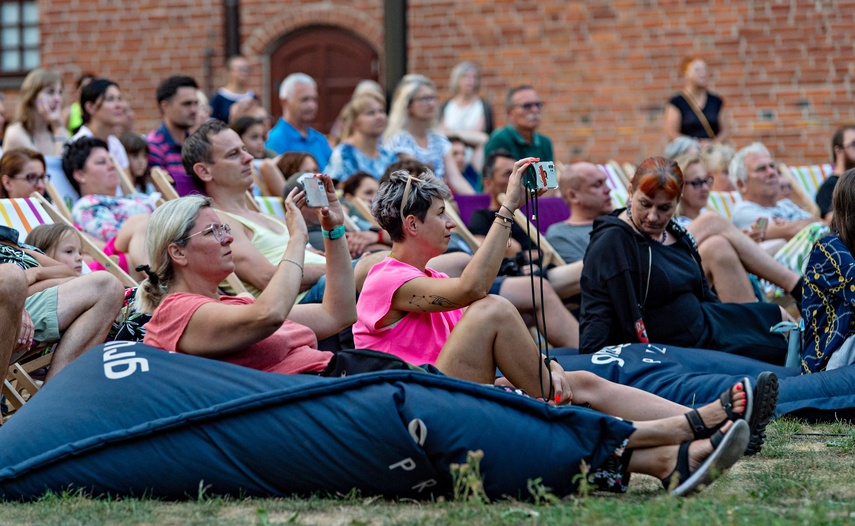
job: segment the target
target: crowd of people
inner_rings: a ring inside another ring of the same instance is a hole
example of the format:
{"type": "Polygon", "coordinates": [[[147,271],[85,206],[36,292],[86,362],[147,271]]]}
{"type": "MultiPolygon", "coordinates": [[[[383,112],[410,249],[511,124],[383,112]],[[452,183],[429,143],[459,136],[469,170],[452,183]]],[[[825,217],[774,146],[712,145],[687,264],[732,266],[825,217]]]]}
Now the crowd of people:
{"type": "Polygon", "coordinates": [[[466,61],[451,71],[449,99],[441,104],[435,83],[420,74],[403,76],[389,104],[382,88],[371,80],[359,84],[328,137],[312,127],[321,101],[315,80],[300,72],[285,77],[278,92],[283,114],[273,121],[249,83],[249,61],[237,55],[227,61],[228,82],[208,99],[191,76],[176,75],[163,80],[154,94],[163,120],[145,136],[134,130],[133,115],[116,82],[90,74],[80,81],[76,104],[63,109],[61,78],[53,70],[33,70],[24,82],[15,121],[6,129],[0,166],[0,198],[17,198],[44,193],[51,180],[45,158],[60,157],[63,174],[80,197],[70,211],[78,230],[61,225],[40,226],[27,236],[10,229],[0,232],[0,282],[3,322],[0,361],[4,366],[42,344],[58,342],[45,382],[92,345],[105,341],[130,294],[82,252],[84,235],[139,281],[133,308],[147,316],[136,337],[156,347],[283,374],[327,374],[333,353],[349,346],[377,350],[458,378],[522,391],[549,404],[583,406],[634,422],[635,430],[613,470],[600,472],[607,488],[624,488],[629,471],[652,474],[689,492],[722,468],[720,448],[746,448],[744,424],[732,424],[752,413],[749,433],[756,452],[775,404],[769,374],[755,389],[747,379],[722,394],[721,401],[693,410],[545,359],[536,340],[541,333],[552,346],[594,353],[607,346],[650,342],[736,354],[778,366],[785,363],[789,342],[769,328],[800,313],[806,322],[802,366],[806,374],[855,363],[852,289],[855,186],[855,126],[843,126],[832,138],[834,173],[817,193],[818,216],[791,201],[771,152],[760,142],[736,149],[728,144],[730,125],[723,98],[709,91],[707,63],[694,56],[683,64],[685,87],[668,102],[663,120],[669,148],[642,161],[632,175],[626,206],[615,210],[605,173],[595,164],[580,161],[559,169],[557,194],[568,204],[570,219],[551,225],[545,236],[565,264],[543,266],[539,248],[513,219],[527,192],[522,180],[534,161],[555,161],[551,139],[538,131],[545,103],[532,85],[511,86],[504,101],[507,124],[496,125],[491,104],[480,95],[480,68],[466,61]],[[454,196],[485,193],[490,203],[468,220],[474,247],[460,241],[453,219],[454,196]],[[180,198],[159,205],[149,172],[155,166],[169,173],[180,198]],[[711,191],[736,191],[742,196],[730,219],[706,208],[711,191]],[[260,212],[247,201],[247,191],[282,197],[285,219],[260,212]],[[310,208],[300,183],[307,175],[320,180],[328,205],[310,208]],[[790,311],[767,299],[773,288],[798,306],[790,311]],[[246,291],[239,294],[225,278],[234,272],[246,291]],[[120,170],[129,173],[133,191],[120,188],[120,170]]]}

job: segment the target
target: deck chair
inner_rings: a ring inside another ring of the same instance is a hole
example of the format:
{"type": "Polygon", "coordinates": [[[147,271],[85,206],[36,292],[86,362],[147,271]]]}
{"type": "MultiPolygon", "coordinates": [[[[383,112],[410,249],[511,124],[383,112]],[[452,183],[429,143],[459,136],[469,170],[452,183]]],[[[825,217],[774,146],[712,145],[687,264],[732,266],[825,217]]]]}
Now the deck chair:
{"type": "MultiPolygon", "coordinates": [[[[21,233],[22,239],[36,226],[43,224],[63,223],[73,228],[73,224],[67,218],[42,196],[34,192],[30,199],[6,199],[0,200],[0,223],[16,229],[21,233]]],[[[85,235],[80,235],[84,250],[96,261],[116,277],[127,287],[137,287],[136,281],[123,270],[118,265],[114,260],[107,255],[85,235]]]]}
{"type": "MultiPolygon", "coordinates": [[[[514,212],[514,221],[528,234],[532,244],[536,246],[539,240],[542,256],[541,268],[545,268],[551,265],[561,266],[565,264],[563,259],[547,240],[543,233],[538,237],[538,227],[533,225],[525,214],[520,208],[514,212]]],[[[541,200],[546,198],[540,197],[541,200]]]]}
{"type": "Polygon", "coordinates": [[[155,187],[165,201],[180,198],[174,187],[174,180],[166,171],[159,167],[152,167],[150,173],[151,173],[152,181],[155,187]]]}
{"type": "Polygon", "coordinates": [[[828,177],[830,170],[827,174],[822,166],[806,166],[790,168],[785,163],[779,163],[778,169],[782,176],[786,177],[790,182],[792,189],[791,201],[803,209],[818,217],[820,216],[820,211],[815,202],[816,194],[819,188],[828,177]],[[797,170],[799,174],[797,177],[796,172],[797,170]]]}
{"type": "Polygon", "coordinates": [[[628,189],[630,186],[632,174],[634,174],[634,170],[628,174],[621,165],[613,160],[609,160],[606,166],[610,167],[623,183],[624,187],[628,189]]]}
{"type": "Polygon", "coordinates": [[[255,159],[252,163],[252,173],[254,184],[252,191],[253,197],[266,196],[273,196],[260,172],[262,160],[260,159],[255,159]]]}
{"type": "Polygon", "coordinates": [[[637,168],[636,166],[628,162],[623,162],[621,166],[625,175],[627,176],[628,180],[627,189],[634,175],[637,168]]]}
{"type": "Polygon", "coordinates": [[[600,164],[601,165],[597,165],[606,176],[606,182],[611,191],[611,197],[615,208],[621,208],[625,207],[629,199],[629,196],[627,187],[623,182],[621,178],[612,166],[600,164]]]}
{"type": "MultiPolygon", "coordinates": [[[[542,196],[538,198],[538,209],[539,213],[533,222],[543,235],[552,224],[564,221],[570,217],[570,211],[563,198],[554,196],[542,196]]],[[[532,217],[528,210],[527,205],[523,204],[520,209],[526,217],[532,217]]]]}
{"type": "Polygon", "coordinates": [[[481,194],[463,195],[455,195],[454,199],[457,205],[457,210],[462,221],[467,225],[469,224],[472,214],[477,210],[489,208],[490,202],[490,197],[488,194],[480,193],[481,194]]]}
{"type": "Polygon", "coordinates": [[[741,194],[737,191],[726,192],[722,191],[710,191],[707,203],[708,208],[717,212],[725,217],[729,220],[732,218],[732,213],[735,206],[743,201],[741,194]]]}
{"type": "Polygon", "coordinates": [[[119,180],[119,186],[123,195],[131,195],[137,191],[130,176],[124,168],[120,166],[115,157],[110,153],[110,158],[117,172],[119,180]]]}
{"type": "Polygon", "coordinates": [[[474,236],[455,209],[453,205],[449,200],[445,200],[445,210],[446,214],[452,221],[455,225],[455,231],[473,251],[473,253],[477,250],[480,245],[480,241],[474,236]]]}
{"type": "Polygon", "coordinates": [[[80,198],[80,194],[72,185],[66,176],[62,168],[61,158],[54,156],[45,156],[46,172],[51,176],[51,181],[45,185],[47,194],[58,209],[69,219],[71,219],[71,210],[73,206],[80,198]]]}
{"type": "Polygon", "coordinates": [[[779,169],[783,172],[785,169],[795,182],[810,200],[815,199],[818,189],[834,170],[832,164],[800,166],[788,166],[783,163],[779,163],[779,169]]]}
{"type": "MultiPolygon", "coordinates": [[[[351,203],[363,218],[374,226],[379,228],[379,225],[371,212],[370,205],[362,199],[358,197],[354,196],[351,203]]],[[[448,210],[448,202],[446,206],[448,210]]]]}

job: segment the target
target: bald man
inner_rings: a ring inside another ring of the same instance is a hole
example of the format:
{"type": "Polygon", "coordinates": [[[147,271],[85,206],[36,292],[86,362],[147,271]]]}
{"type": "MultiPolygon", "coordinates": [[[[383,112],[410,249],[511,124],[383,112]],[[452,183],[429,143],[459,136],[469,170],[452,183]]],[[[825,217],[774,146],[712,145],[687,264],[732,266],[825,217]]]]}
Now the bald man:
{"type": "Polygon", "coordinates": [[[613,207],[610,195],[610,190],[606,182],[606,176],[596,165],[585,162],[571,164],[559,177],[559,192],[571,211],[570,218],[563,222],[551,225],[545,236],[566,263],[571,263],[582,260],[590,240],[590,234],[595,219],[611,212],[613,207]]]}

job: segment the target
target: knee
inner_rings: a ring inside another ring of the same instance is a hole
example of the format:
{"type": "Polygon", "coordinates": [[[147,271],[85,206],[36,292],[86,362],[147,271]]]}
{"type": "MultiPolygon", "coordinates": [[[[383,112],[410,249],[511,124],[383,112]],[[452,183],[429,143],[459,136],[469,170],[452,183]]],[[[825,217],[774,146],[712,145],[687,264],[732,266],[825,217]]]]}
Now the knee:
{"type": "Polygon", "coordinates": [[[568,376],[568,380],[570,384],[571,390],[585,391],[589,392],[598,386],[602,384],[605,380],[594,374],[588,371],[569,371],[566,373],[568,376]]]}
{"type": "Polygon", "coordinates": [[[124,287],[118,279],[107,271],[96,271],[77,279],[86,278],[85,285],[89,290],[98,291],[97,302],[106,305],[111,306],[115,305],[117,309],[121,306],[124,296],[124,287]]]}
{"type": "Polygon", "coordinates": [[[25,273],[21,268],[14,264],[9,263],[0,265],[0,297],[7,301],[10,301],[16,304],[23,304],[27,294],[27,279],[25,273]]]}
{"type": "Polygon", "coordinates": [[[711,235],[699,247],[699,252],[702,258],[706,262],[719,262],[729,260],[735,257],[736,253],[729,241],[724,237],[720,235],[711,235]]]}
{"type": "Polygon", "coordinates": [[[475,301],[467,308],[466,313],[484,318],[485,322],[493,323],[507,316],[514,315],[519,316],[517,309],[510,301],[500,296],[494,295],[488,295],[483,298],[475,301]]]}

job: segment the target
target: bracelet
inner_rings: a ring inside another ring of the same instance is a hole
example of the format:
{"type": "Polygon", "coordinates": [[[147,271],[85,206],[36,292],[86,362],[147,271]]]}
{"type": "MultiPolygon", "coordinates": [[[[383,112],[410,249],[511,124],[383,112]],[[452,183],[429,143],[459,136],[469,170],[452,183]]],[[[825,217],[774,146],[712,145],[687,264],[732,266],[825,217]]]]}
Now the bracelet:
{"type": "Polygon", "coordinates": [[[503,204],[500,206],[504,208],[507,210],[511,213],[512,217],[515,215],[515,212],[505,205],[503,204]]]}
{"type": "Polygon", "coordinates": [[[340,225],[330,230],[321,229],[323,237],[327,239],[334,240],[341,238],[345,235],[345,229],[343,225],[340,225]]]}
{"type": "Polygon", "coordinates": [[[500,214],[501,213],[497,212],[495,214],[495,218],[497,219],[501,219],[501,220],[505,226],[509,226],[514,222],[513,218],[509,218],[500,214]]]}
{"type": "Polygon", "coordinates": [[[499,224],[499,225],[509,229],[511,228],[511,225],[507,223],[503,222],[496,223],[494,219],[494,224],[499,224]]]}
{"type": "Polygon", "coordinates": [[[304,274],[304,268],[302,264],[295,260],[290,258],[282,258],[281,262],[286,261],[284,262],[289,262],[295,265],[300,269],[301,273],[301,280],[304,274]]]}

